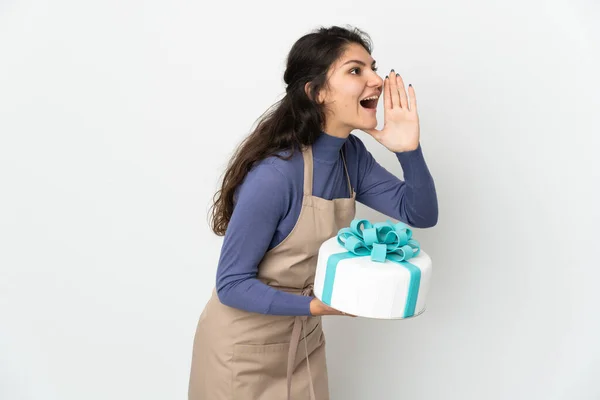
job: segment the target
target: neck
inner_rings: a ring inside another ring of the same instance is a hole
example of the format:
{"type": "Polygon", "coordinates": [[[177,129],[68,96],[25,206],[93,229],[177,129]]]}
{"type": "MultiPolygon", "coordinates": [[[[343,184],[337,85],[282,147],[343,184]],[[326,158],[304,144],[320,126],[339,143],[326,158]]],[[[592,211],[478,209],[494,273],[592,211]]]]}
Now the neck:
{"type": "Polygon", "coordinates": [[[313,145],[313,157],[318,160],[326,162],[336,162],[340,156],[340,151],[349,136],[349,133],[342,137],[336,136],[324,131],[321,131],[317,139],[313,145]]]}
{"type": "Polygon", "coordinates": [[[347,126],[343,125],[339,126],[335,126],[330,124],[324,128],[322,131],[324,133],[328,134],[328,135],[340,138],[347,138],[350,134],[352,130],[352,129],[347,126]]]}

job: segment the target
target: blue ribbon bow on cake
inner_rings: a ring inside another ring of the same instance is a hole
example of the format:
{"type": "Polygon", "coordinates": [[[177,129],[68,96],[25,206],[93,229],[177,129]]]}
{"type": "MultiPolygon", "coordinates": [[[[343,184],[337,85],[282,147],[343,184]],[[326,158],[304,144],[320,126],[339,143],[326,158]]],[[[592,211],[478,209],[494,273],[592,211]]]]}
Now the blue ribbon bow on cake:
{"type": "Polygon", "coordinates": [[[354,219],[349,226],[338,230],[337,241],[347,252],[333,254],[328,258],[322,298],[323,303],[331,305],[331,299],[337,266],[340,261],[350,258],[370,256],[371,260],[375,262],[381,262],[392,261],[407,269],[410,274],[409,292],[403,317],[409,317],[414,315],[420,283],[421,271],[418,267],[406,261],[407,260],[418,255],[420,251],[420,244],[412,238],[412,231],[406,224],[399,222],[395,224],[390,221],[382,222],[373,224],[367,220],[354,219]]]}

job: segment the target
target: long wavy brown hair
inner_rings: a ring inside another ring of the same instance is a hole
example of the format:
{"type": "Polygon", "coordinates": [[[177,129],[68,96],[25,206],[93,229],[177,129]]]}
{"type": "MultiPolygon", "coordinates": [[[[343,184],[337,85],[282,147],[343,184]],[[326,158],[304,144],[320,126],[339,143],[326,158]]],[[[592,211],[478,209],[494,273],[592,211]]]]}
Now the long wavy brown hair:
{"type": "Polygon", "coordinates": [[[303,36],[294,43],[287,57],[286,69],[283,76],[286,87],[286,94],[282,99],[270,107],[259,119],[256,128],[244,139],[231,158],[224,173],[221,188],[213,197],[211,227],[214,233],[220,236],[224,235],[232,215],[234,207],[234,196],[236,189],[242,182],[248,172],[257,162],[270,156],[276,156],[283,159],[288,159],[293,156],[295,150],[301,151],[302,147],[313,144],[323,128],[326,116],[326,110],[324,104],[318,102],[317,95],[321,89],[328,89],[327,75],[330,68],[351,43],[361,44],[371,55],[372,47],[370,36],[357,28],[332,26],[328,28],[321,27],[303,36]],[[277,153],[291,149],[290,155],[286,158],[277,153]],[[308,94],[304,86],[310,82],[308,94]]]}

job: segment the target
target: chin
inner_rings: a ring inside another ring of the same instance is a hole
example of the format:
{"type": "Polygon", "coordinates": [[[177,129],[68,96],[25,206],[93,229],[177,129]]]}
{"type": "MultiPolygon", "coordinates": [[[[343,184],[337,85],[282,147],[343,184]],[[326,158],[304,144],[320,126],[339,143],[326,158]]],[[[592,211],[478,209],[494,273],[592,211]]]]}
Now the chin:
{"type": "Polygon", "coordinates": [[[350,123],[348,123],[345,125],[352,127],[352,130],[357,129],[361,130],[368,129],[374,129],[377,127],[378,123],[376,116],[371,117],[373,118],[360,118],[356,119],[350,123]]]}
{"type": "Polygon", "coordinates": [[[372,122],[369,122],[363,123],[357,126],[357,129],[374,129],[376,128],[378,123],[376,118],[373,118],[372,122]]]}

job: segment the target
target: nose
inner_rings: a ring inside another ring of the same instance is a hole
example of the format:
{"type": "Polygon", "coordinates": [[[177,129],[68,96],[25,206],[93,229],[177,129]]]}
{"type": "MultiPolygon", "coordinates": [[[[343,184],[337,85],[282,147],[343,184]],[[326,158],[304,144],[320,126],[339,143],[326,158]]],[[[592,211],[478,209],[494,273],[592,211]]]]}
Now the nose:
{"type": "Polygon", "coordinates": [[[374,71],[372,75],[370,77],[368,81],[368,86],[371,87],[381,88],[383,85],[383,79],[374,71]]]}

